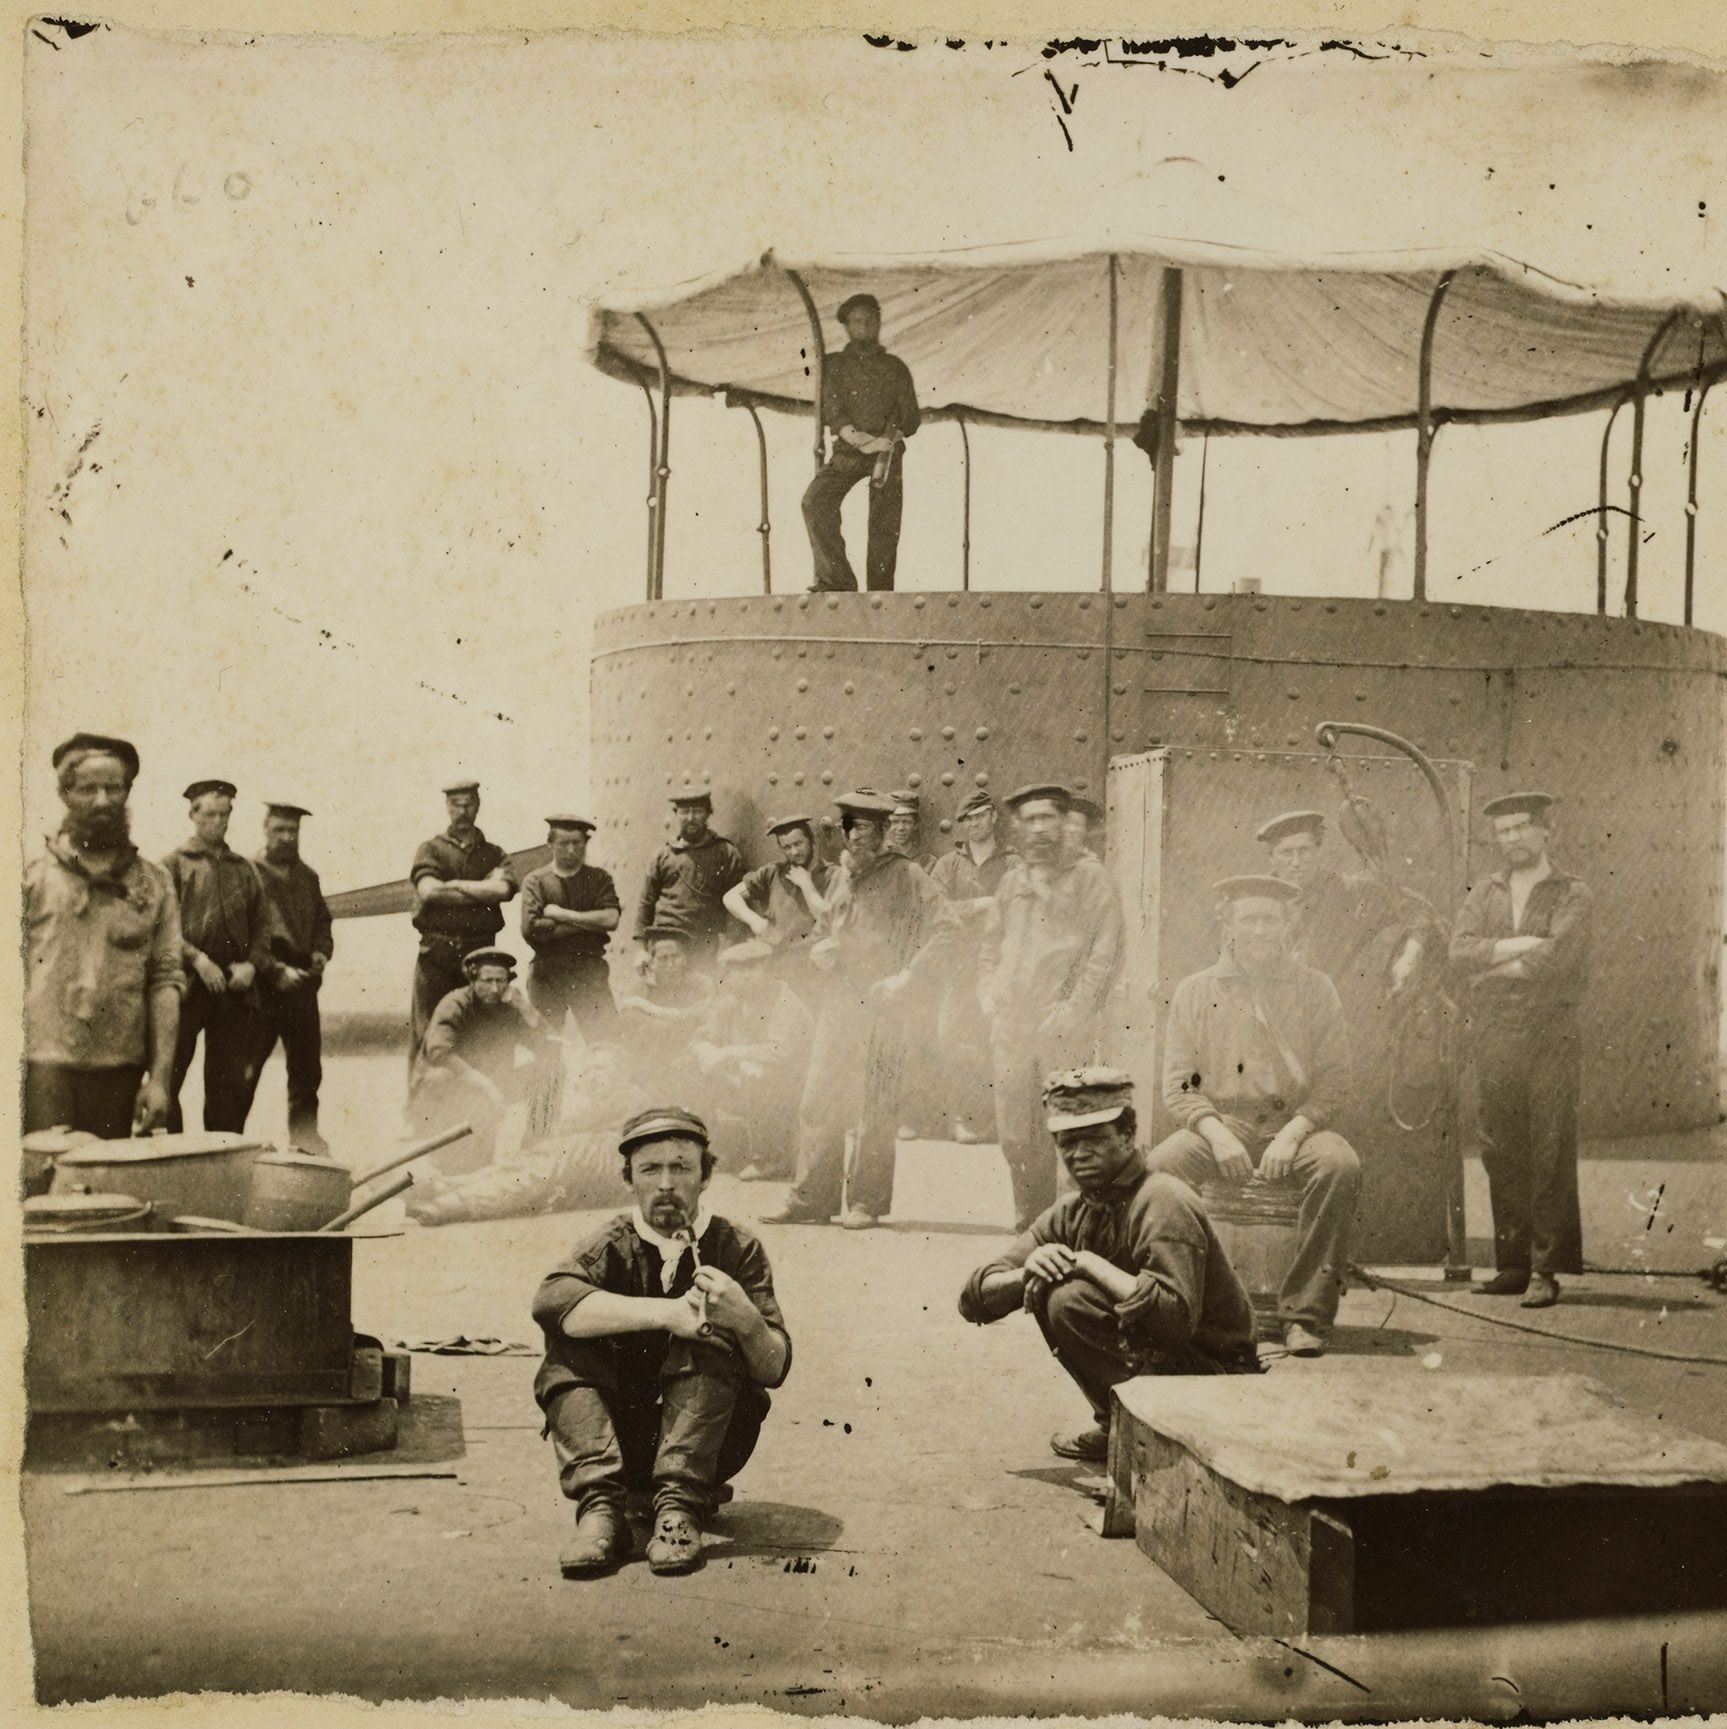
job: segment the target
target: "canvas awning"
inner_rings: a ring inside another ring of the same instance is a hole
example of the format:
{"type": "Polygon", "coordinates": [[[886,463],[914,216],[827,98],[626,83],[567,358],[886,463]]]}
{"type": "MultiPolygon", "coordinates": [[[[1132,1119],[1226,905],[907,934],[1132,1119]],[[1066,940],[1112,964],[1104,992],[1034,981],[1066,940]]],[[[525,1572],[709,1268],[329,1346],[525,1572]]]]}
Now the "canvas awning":
{"type": "Polygon", "coordinates": [[[1727,295],[1713,285],[1637,300],[1600,294],[1499,254],[1371,253],[1295,256],[1205,241],[1099,241],[1085,247],[1018,245],[922,255],[783,259],[769,253],[741,268],[658,292],[609,296],[593,312],[588,339],[594,364],[614,376],[658,385],[658,356],[643,314],[664,346],[675,391],[734,392],[765,407],[809,411],[815,372],[812,328],[800,281],[819,313],[829,349],[844,343],[833,312],[849,293],[868,290],[882,302],[883,342],[910,366],[926,415],[1094,434],[1105,430],[1111,260],[1116,273],[1118,353],[1116,424],[1129,430],[1158,399],[1166,271],[1181,271],[1178,419],[1188,432],[1294,435],[1393,430],[1416,426],[1423,330],[1438,287],[1451,277],[1433,326],[1431,374],[1434,422],[1512,422],[1609,406],[1645,372],[1652,390],[1693,387],[1727,370],[1727,295]]]}

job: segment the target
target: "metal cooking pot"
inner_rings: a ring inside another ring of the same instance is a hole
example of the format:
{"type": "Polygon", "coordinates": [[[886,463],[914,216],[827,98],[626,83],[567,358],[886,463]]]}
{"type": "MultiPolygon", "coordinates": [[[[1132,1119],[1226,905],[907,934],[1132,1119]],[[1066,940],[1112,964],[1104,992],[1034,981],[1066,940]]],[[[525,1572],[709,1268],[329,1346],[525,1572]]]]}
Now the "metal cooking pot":
{"type": "Polygon", "coordinates": [[[152,1212],[150,1204],[124,1194],[68,1192],[30,1198],[23,1203],[24,1231],[31,1236],[60,1236],[81,1233],[148,1231],[152,1212]]]}
{"type": "Polygon", "coordinates": [[[97,1139],[92,1133],[63,1126],[34,1131],[23,1136],[21,1184],[24,1197],[39,1196],[47,1193],[52,1179],[55,1159],[74,1148],[97,1139]]]}
{"type": "Polygon", "coordinates": [[[471,1126],[463,1123],[391,1155],[388,1159],[356,1175],[330,1158],[295,1152],[266,1151],[251,1164],[249,1197],[240,1216],[245,1225],[269,1231],[319,1231],[348,1211],[355,1191],[384,1174],[424,1156],[472,1133],[471,1126]]]}
{"type": "Polygon", "coordinates": [[[247,1227],[271,1231],[315,1231],[347,1209],[353,1180],[347,1168],[329,1158],[290,1151],[264,1153],[252,1163],[248,1199],[241,1218],[247,1227]]]}
{"type": "Polygon", "coordinates": [[[263,1149],[261,1142],[232,1132],[192,1131],[177,1134],[163,1133],[135,1139],[90,1142],[56,1158],[53,1194],[80,1188],[129,1194],[151,1203],[162,1216],[189,1214],[240,1221],[249,1197],[251,1165],[263,1149]]]}

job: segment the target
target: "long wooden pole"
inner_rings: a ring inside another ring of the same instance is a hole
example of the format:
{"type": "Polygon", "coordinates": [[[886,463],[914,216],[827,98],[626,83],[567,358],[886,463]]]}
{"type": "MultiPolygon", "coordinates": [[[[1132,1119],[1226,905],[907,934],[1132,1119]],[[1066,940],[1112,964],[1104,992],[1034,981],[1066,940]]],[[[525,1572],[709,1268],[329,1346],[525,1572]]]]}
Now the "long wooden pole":
{"type": "Polygon", "coordinates": [[[1118,256],[1112,252],[1108,258],[1107,394],[1106,398],[1103,520],[1102,527],[1102,590],[1107,593],[1113,589],[1113,563],[1115,467],[1118,357],[1118,256]]]}
{"type": "Polygon", "coordinates": [[[1153,593],[1168,592],[1174,465],[1179,428],[1178,401],[1182,314],[1183,274],[1179,269],[1164,268],[1161,278],[1162,344],[1160,382],[1157,403],[1157,444],[1155,458],[1153,535],[1151,553],[1150,588],[1153,593]]]}

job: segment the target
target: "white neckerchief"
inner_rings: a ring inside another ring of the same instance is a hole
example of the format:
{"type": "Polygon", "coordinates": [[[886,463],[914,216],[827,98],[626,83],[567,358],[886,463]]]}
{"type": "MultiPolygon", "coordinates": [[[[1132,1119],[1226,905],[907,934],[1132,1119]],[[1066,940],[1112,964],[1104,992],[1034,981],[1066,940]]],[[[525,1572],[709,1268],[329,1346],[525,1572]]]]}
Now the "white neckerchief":
{"type": "MultiPolygon", "coordinates": [[[[661,1278],[663,1291],[669,1293],[674,1282],[683,1256],[690,1246],[682,1237],[668,1237],[655,1230],[646,1220],[639,1206],[633,1210],[633,1225],[640,1239],[659,1250],[661,1257],[661,1278]]],[[[697,1241],[704,1235],[712,1216],[704,1200],[699,1202],[695,1219],[691,1228],[697,1241]]]]}

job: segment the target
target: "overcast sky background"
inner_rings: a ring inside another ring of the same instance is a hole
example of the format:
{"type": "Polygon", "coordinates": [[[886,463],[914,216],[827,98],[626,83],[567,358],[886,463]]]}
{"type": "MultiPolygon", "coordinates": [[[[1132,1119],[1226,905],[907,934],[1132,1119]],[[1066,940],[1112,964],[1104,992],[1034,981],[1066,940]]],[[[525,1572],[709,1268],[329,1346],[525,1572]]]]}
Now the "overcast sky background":
{"type": "MultiPolygon", "coordinates": [[[[1727,85],[1694,70],[1512,61],[1493,55],[1246,54],[1159,71],[1013,45],[886,51],[856,40],[640,42],[580,38],[205,42],[104,31],[28,54],[26,591],[31,639],[26,844],[56,819],[47,749],[78,725],[128,733],[143,751],[134,832],[152,854],[182,837],[184,782],[223,773],[242,785],[233,839],[251,848],[266,795],[311,805],[306,847],[333,889],[401,875],[418,840],[441,824],[440,780],[459,766],[486,782],[485,827],[508,846],[537,842],[542,811],[586,801],[590,620],[643,592],[645,424],[642,396],[585,364],[586,305],[602,292],[696,277],[761,252],[920,250],[1127,229],[1305,248],[1495,247],[1566,276],[1640,292],[1727,282],[1727,85]],[[1072,88],[1067,146],[1048,69],[1072,88]],[[1263,62],[1231,89],[1217,75],[1263,62]]],[[[1392,504],[1407,548],[1414,439],[1212,443],[1207,466],[1204,586],[1373,593],[1375,517],[1392,504]]],[[[1599,415],[1527,431],[1445,430],[1435,460],[1430,589],[1436,597],[1593,607],[1593,521],[1542,531],[1594,503],[1599,415]]],[[[974,431],[974,586],[1090,589],[1098,584],[1102,451],[1086,440],[974,431]]],[[[679,401],[673,447],[667,593],[746,593],[760,584],[754,432],[742,413],[679,401]]],[[[958,431],[933,425],[912,446],[900,576],[903,587],[958,587],[958,431]]],[[[1657,527],[1642,566],[1646,616],[1679,617],[1686,429],[1674,404],[1651,409],[1645,507],[1657,527]]],[[[808,473],[807,425],[770,417],[776,587],[810,581],[797,500],[808,473]]],[[[1727,627],[1727,397],[1705,438],[1699,622],[1727,627]]],[[[1124,443],[1118,456],[1117,586],[1142,582],[1151,490],[1145,460],[1124,443]]],[[[1191,541],[1200,452],[1183,462],[1176,541],[1191,541]]]]}

